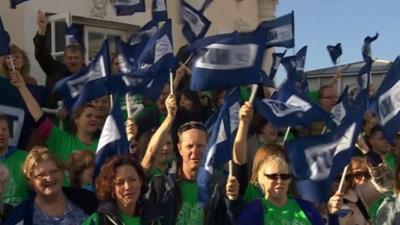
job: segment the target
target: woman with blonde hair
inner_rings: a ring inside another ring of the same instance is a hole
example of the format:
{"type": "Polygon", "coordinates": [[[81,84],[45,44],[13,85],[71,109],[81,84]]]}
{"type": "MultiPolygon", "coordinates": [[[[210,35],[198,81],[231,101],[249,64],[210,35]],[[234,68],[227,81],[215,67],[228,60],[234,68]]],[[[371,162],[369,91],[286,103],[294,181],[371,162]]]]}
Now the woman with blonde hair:
{"type": "Polygon", "coordinates": [[[27,85],[37,85],[37,80],[31,76],[30,75],[30,62],[25,51],[24,51],[20,48],[14,44],[11,44],[10,48],[12,60],[12,61],[11,63],[10,57],[5,57],[5,60],[3,61],[3,65],[5,72],[6,77],[10,77],[10,73],[13,69],[12,63],[14,64],[14,66],[15,70],[19,72],[27,85]]]}
{"type": "Polygon", "coordinates": [[[11,214],[4,223],[5,225],[18,224],[30,225],[31,224],[58,224],[79,225],[97,208],[97,201],[93,193],[84,189],[64,188],[62,186],[63,175],[65,167],[61,161],[51,152],[46,148],[41,146],[37,146],[30,151],[23,166],[23,172],[35,193],[19,205],[11,214]]]}
{"type": "MultiPolygon", "coordinates": [[[[2,199],[4,193],[8,183],[10,174],[7,168],[4,164],[0,163],[0,199],[2,199]]],[[[13,208],[13,206],[9,204],[3,202],[3,200],[0,200],[0,223],[2,223],[7,217],[12,210],[13,208]]]]}

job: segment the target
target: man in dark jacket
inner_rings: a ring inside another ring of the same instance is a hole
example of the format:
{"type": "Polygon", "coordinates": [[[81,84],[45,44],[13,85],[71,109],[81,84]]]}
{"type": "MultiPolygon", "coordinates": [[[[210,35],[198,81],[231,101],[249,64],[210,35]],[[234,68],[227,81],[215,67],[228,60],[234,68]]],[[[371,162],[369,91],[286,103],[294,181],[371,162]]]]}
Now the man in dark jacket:
{"type": "MultiPolygon", "coordinates": [[[[66,77],[79,71],[85,64],[85,52],[83,47],[79,45],[75,44],[71,44],[66,46],[64,50],[64,61],[63,63],[54,59],[53,57],[46,48],[46,43],[50,41],[46,39],[46,30],[48,22],[43,12],[39,10],[37,14],[37,20],[38,30],[33,40],[35,48],[35,57],[44,73],[46,74],[46,82],[45,86],[49,91],[53,91],[54,86],[56,82],[66,77]]],[[[46,100],[46,106],[52,108],[56,108],[59,97],[53,94],[46,100]]]]}

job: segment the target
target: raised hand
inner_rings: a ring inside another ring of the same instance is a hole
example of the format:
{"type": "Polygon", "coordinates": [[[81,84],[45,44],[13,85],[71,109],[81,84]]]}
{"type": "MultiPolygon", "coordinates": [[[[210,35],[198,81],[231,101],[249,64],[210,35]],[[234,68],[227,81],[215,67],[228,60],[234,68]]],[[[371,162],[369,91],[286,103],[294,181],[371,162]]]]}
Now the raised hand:
{"type": "Polygon", "coordinates": [[[342,207],[343,205],[343,200],[344,194],[345,193],[337,192],[329,199],[328,204],[328,209],[329,213],[334,214],[338,212],[342,207]]]}
{"type": "Polygon", "coordinates": [[[47,28],[48,21],[44,13],[40,10],[38,10],[37,14],[37,18],[38,34],[41,35],[45,35],[46,31],[46,26],[47,28]]]}
{"type": "Polygon", "coordinates": [[[170,94],[165,101],[165,103],[168,114],[169,115],[173,117],[175,117],[177,109],[177,104],[175,98],[175,96],[170,94]]]}
{"type": "Polygon", "coordinates": [[[232,176],[228,176],[227,182],[226,185],[226,194],[229,200],[236,200],[238,198],[239,194],[239,189],[240,185],[236,177],[232,176]]]}

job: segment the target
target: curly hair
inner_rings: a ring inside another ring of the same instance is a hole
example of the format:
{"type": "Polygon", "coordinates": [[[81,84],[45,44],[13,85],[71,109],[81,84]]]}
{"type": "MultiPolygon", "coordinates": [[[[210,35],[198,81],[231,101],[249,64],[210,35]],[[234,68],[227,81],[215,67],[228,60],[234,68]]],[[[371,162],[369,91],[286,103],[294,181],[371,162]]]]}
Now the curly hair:
{"type": "Polygon", "coordinates": [[[32,149],[28,154],[23,165],[23,172],[25,176],[28,180],[32,180],[33,178],[33,172],[39,163],[49,160],[53,162],[57,167],[59,169],[62,171],[66,170],[65,169],[65,165],[57,158],[55,154],[50,151],[50,150],[43,146],[36,146],[32,148],[32,149]]]}
{"type": "Polygon", "coordinates": [[[99,176],[95,179],[95,187],[97,198],[102,201],[108,201],[114,199],[112,195],[115,184],[114,181],[116,176],[116,172],[118,168],[124,165],[129,165],[133,167],[136,171],[142,183],[140,196],[147,192],[147,187],[144,172],[142,168],[138,162],[128,155],[123,156],[119,155],[110,159],[106,164],[102,166],[99,176]]]}
{"type": "Polygon", "coordinates": [[[68,163],[68,172],[72,188],[73,187],[79,187],[79,189],[82,185],[81,180],[82,174],[85,170],[86,169],[90,168],[94,168],[95,162],[95,155],[94,151],[88,150],[80,150],[72,153],[69,158],[68,163]]]}

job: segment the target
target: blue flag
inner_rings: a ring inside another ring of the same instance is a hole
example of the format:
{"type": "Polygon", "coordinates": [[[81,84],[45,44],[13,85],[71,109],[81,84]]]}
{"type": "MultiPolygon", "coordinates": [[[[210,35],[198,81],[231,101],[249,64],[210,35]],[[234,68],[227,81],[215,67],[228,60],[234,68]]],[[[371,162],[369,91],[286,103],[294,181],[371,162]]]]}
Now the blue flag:
{"type": "Polygon", "coordinates": [[[83,47],[84,46],[82,37],[80,28],[77,25],[73,24],[67,28],[65,32],[66,41],[66,45],[74,44],[79,45],[83,47]]]}
{"type": "Polygon", "coordinates": [[[342,50],[341,43],[338,43],[338,44],[334,46],[330,45],[327,46],[327,49],[329,53],[331,59],[333,63],[334,64],[336,65],[337,64],[337,60],[342,54],[342,50]]]}
{"type": "Polygon", "coordinates": [[[280,63],[287,51],[286,49],[283,53],[272,53],[273,60],[272,63],[270,71],[268,75],[269,76],[271,80],[273,80],[279,67],[280,63]]]}
{"type": "Polygon", "coordinates": [[[118,101],[113,101],[114,103],[113,107],[110,114],[106,120],[100,136],[96,152],[94,177],[96,177],[99,173],[102,165],[110,158],[117,155],[129,155],[129,144],[127,138],[122,111],[118,101]]]}
{"type": "Polygon", "coordinates": [[[261,30],[266,33],[267,37],[266,38],[266,42],[265,47],[268,48],[276,46],[284,47],[289,48],[293,48],[295,43],[294,40],[294,11],[292,13],[282,16],[273,20],[261,22],[257,29],[261,30]]]}
{"type": "Polygon", "coordinates": [[[371,51],[371,43],[376,40],[379,36],[379,33],[376,33],[375,36],[372,37],[368,36],[364,39],[364,43],[362,47],[362,54],[364,61],[368,61],[370,57],[371,58],[372,58],[371,51]]]}
{"type": "Polygon", "coordinates": [[[26,1],[29,1],[27,0],[10,0],[10,4],[12,9],[16,9],[16,7],[17,5],[22,3],[26,1]]]}
{"type": "Polygon", "coordinates": [[[152,15],[153,21],[157,21],[157,22],[161,21],[165,21],[168,19],[168,15],[167,4],[166,0],[153,0],[152,7],[152,15]]]}
{"type": "Polygon", "coordinates": [[[331,110],[332,118],[333,122],[338,126],[343,122],[343,120],[349,112],[350,108],[348,92],[348,86],[346,86],[346,87],[343,91],[335,106],[333,106],[331,110]]]}
{"type": "Polygon", "coordinates": [[[393,143],[394,138],[396,134],[400,129],[400,113],[400,98],[399,100],[400,92],[400,57],[397,57],[391,66],[383,80],[376,94],[376,98],[378,111],[378,117],[383,128],[383,133],[385,137],[389,142],[393,143]]]}
{"type": "Polygon", "coordinates": [[[224,88],[234,86],[259,83],[260,79],[260,74],[259,74],[264,53],[265,33],[258,31],[246,33],[235,33],[217,35],[198,40],[187,48],[193,52],[193,58],[191,84],[191,89],[195,91],[216,89],[217,88],[224,88]]]}
{"type": "Polygon", "coordinates": [[[0,18],[0,56],[8,55],[12,54],[10,52],[9,44],[10,46],[10,38],[8,33],[5,29],[1,19],[1,16],[0,18]]]}
{"type": "Polygon", "coordinates": [[[211,24],[211,22],[204,16],[202,12],[198,11],[185,2],[183,0],[182,5],[182,13],[183,25],[182,30],[183,34],[189,43],[191,43],[199,39],[204,37],[208,30],[211,24]]]}
{"type": "Polygon", "coordinates": [[[300,138],[290,141],[285,144],[285,149],[291,166],[291,170],[296,183],[297,190],[301,197],[312,202],[326,202],[331,191],[332,184],[338,174],[341,174],[345,166],[349,163],[352,156],[353,156],[355,143],[361,131],[362,127],[363,116],[366,108],[365,103],[362,107],[358,107],[357,112],[352,117],[348,117],[336,130],[325,135],[300,138]]]}
{"type": "MultiPolygon", "coordinates": [[[[10,83],[9,79],[0,76],[0,112],[8,118],[10,122],[10,140],[9,144],[12,146],[16,146],[21,149],[25,149],[26,145],[28,144],[29,138],[34,128],[35,123],[29,111],[26,107],[25,103],[20,94],[18,90],[12,85],[10,83]]],[[[27,85],[29,90],[39,104],[39,105],[43,105],[45,98],[46,94],[46,90],[44,86],[31,85],[27,85]]]]}
{"type": "Polygon", "coordinates": [[[262,100],[255,98],[255,109],[257,113],[264,117],[269,121],[276,127],[281,127],[294,126],[299,125],[306,126],[310,125],[313,121],[324,121],[329,119],[329,114],[317,105],[310,103],[306,96],[302,95],[295,90],[294,83],[290,82],[286,82],[274,95],[272,99],[267,98],[262,100]]]}
{"type": "Polygon", "coordinates": [[[150,38],[156,33],[158,29],[158,25],[156,21],[152,20],[151,20],[142,27],[141,28],[139,31],[139,32],[133,34],[128,38],[128,42],[130,45],[143,44],[145,45],[150,38]]]}
{"type": "Polygon", "coordinates": [[[114,0],[112,3],[117,15],[117,16],[121,16],[132,15],[137,12],[145,12],[145,1],[143,0],[114,0]]]}
{"type": "Polygon", "coordinates": [[[184,1],[188,4],[189,4],[195,9],[198,11],[203,13],[209,6],[212,2],[212,0],[192,0],[188,1],[186,0],[182,0],[182,2],[184,1]]]}
{"type": "Polygon", "coordinates": [[[290,56],[286,57],[281,60],[281,64],[283,65],[287,72],[287,79],[293,82],[300,82],[300,89],[301,93],[307,93],[308,91],[308,83],[306,75],[305,77],[304,69],[307,51],[307,46],[305,46],[299,50],[294,56],[290,56]]]}
{"type": "Polygon", "coordinates": [[[79,107],[90,101],[103,96],[109,94],[109,91],[107,87],[107,78],[109,77],[110,71],[109,57],[108,42],[106,39],[103,43],[100,51],[89,65],[81,70],[75,74],[65,78],[61,80],[56,83],[55,88],[60,94],[63,100],[64,104],[69,111],[74,111],[79,107]]]}
{"type": "Polygon", "coordinates": [[[360,90],[366,90],[369,88],[371,80],[371,71],[373,60],[369,57],[363,67],[359,70],[357,78],[358,83],[360,90]]]}
{"type": "Polygon", "coordinates": [[[197,177],[197,182],[199,190],[199,197],[200,205],[204,206],[210,198],[212,189],[211,184],[211,178],[215,170],[231,159],[234,139],[238,127],[239,119],[238,117],[240,106],[239,100],[240,96],[239,88],[235,88],[225,97],[224,102],[214,126],[209,140],[204,153],[197,177]]]}

